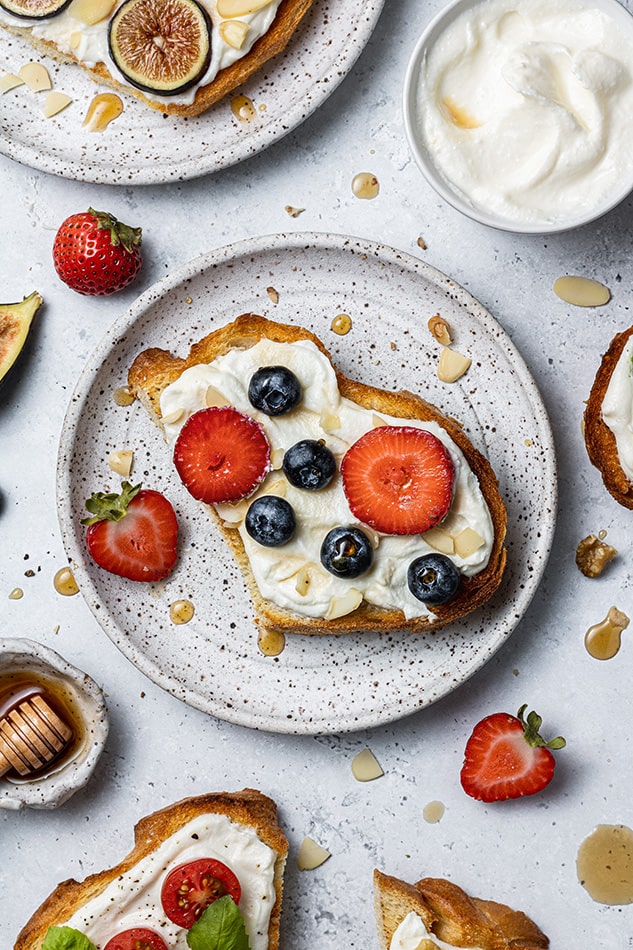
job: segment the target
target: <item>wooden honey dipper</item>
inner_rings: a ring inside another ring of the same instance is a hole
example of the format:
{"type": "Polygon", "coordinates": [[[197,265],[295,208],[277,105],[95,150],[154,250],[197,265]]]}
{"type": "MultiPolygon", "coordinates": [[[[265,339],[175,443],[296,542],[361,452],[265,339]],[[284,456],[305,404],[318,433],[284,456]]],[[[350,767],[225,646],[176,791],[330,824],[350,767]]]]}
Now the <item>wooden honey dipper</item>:
{"type": "Polygon", "coordinates": [[[41,695],[37,694],[20,702],[0,720],[0,777],[13,768],[21,776],[26,776],[33,772],[40,770],[58,756],[68,744],[72,736],[72,729],[58,716],[41,695]]]}

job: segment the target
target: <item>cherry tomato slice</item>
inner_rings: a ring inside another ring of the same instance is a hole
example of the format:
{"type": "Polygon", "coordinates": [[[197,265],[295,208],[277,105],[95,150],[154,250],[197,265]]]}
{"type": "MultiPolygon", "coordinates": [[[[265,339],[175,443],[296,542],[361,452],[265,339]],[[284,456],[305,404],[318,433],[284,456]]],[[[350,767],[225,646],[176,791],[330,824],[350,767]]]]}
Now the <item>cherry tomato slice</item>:
{"type": "Polygon", "coordinates": [[[112,937],[105,946],[103,950],[168,950],[167,946],[161,937],[155,932],[146,928],[139,927],[126,930],[112,937]]]}
{"type": "Polygon", "coordinates": [[[177,866],[169,872],[162,886],[161,899],[165,913],[170,920],[179,926],[189,929],[212,902],[227,894],[238,904],[241,896],[241,887],[237,878],[230,868],[218,860],[207,858],[202,858],[177,866]]]}

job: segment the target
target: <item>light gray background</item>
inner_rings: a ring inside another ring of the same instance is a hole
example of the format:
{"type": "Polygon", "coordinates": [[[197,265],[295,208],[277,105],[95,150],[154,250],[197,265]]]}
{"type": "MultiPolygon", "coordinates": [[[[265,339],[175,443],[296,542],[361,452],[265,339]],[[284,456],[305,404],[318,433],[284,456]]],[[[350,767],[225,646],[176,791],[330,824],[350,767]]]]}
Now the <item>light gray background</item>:
{"type": "Polygon", "coordinates": [[[276,798],[291,844],[282,932],[284,950],[378,947],[372,912],[371,873],[375,866],[409,880],[425,875],[447,876],[479,896],[505,901],[530,913],[558,948],[591,946],[593,950],[621,950],[632,945],[633,910],[595,904],[575,879],[577,845],[599,822],[631,824],[631,631],[625,631],[621,653],[603,664],[588,656],[582,642],[587,627],[603,618],[612,603],[631,614],[631,514],[610,499],[586,456],[580,430],[582,412],[601,354],[614,334],[631,325],[631,200],[604,219],[569,235],[524,237],[488,230],[465,219],[434,195],[411,160],[404,137],[400,99],[405,68],[417,34],[442,4],[416,0],[389,0],[370,43],[349,76],[314,117],[258,157],[208,178],[177,185],[121,189],[62,180],[0,158],[2,299],[15,300],[37,288],[46,298],[23,360],[0,391],[0,618],[3,634],[41,640],[98,680],[107,692],[111,713],[111,738],[91,783],[58,811],[1,814],[2,887],[0,946],[10,946],[20,927],[58,881],[102,869],[130,850],[134,820],[187,794],[255,786],[276,798]],[[504,325],[532,371],[551,417],[558,453],[560,505],[552,558],[534,601],[509,642],[477,676],[437,704],[401,722],[358,734],[310,738],[261,734],[223,723],[185,706],[150,683],[113,647],[80,598],[62,599],[52,588],[53,573],[65,562],[54,502],[57,443],[67,402],[83,364],[115,318],[147,287],[174,268],[208,250],[249,236],[291,230],[333,231],[375,240],[418,255],[465,286],[504,325]],[[514,712],[524,701],[543,715],[548,735],[564,734],[569,747],[559,754],[555,781],[545,793],[524,801],[486,806],[464,796],[458,778],[464,745],[474,722],[495,710],[514,712]],[[90,205],[111,210],[123,220],[144,226],[144,270],[133,288],[103,301],[76,296],[56,279],[49,254],[55,230],[66,215],[90,205]],[[553,295],[552,282],[564,272],[596,277],[612,288],[612,303],[598,310],[574,309],[553,295]],[[577,540],[602,529],[621,554],[601,579],[589,581],[574,566],[577,540]],[[307,833],[332,850],[331,860],[312,873],[296,871],[296,850],[307,833]],[[369,744],[387,774],[372,784],[359,785],[351,775],[350,759],[369,744]],[[351,179],[359,171],[375,172],[381,187],[378,199],[363,202],[352,196],[351,179]],[[423,807],[434,798],[445,802],[447,812],[437,825],[423,822],[423,807]],[[10,601],[7,594],[18,585],[26,591],[22,601],[10,601]],[[284,205],[306,208],[298,219],[288,217],[284,205]],[[415,244],[421,234],[429,247],[424,252],[415,244]]]}

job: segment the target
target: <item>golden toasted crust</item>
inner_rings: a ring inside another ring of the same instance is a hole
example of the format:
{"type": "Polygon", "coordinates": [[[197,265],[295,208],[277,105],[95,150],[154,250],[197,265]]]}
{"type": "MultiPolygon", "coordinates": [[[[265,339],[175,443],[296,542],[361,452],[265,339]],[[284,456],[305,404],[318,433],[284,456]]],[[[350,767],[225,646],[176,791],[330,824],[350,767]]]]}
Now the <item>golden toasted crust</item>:
{"type": "MultiPolygon", "coordinates": [[[[416,395],[405,390],[391,392],[375,388],[347,378],[334,367],[341,394],[364,407],[405,419],[414,419],[439,423],[461,449],[478,480],[491,513],[495,530],[493,547],[488,565],[478,575],[462,578],[457,595],[448,603],[434,608],[435,617],[406,619],[400,610],[381,608],[364,602],[352,613],[332,620],[304,618],[292,611],[281,608],[261,597],[249,567],[249,563],[238,531],[225,526],[209,506],[244,575],[255,606],[257,622],[267,629],[286,633],[321,634],[399,630],[418,632],[446,625],[485,603],[498,587],[503,573],[506,557],[504,542],[506,527],[506,510],[498,490],[496,477],[487,459],[474,448],[459,424],[416,395]]],[[[243,314],[231,323],[211,333],[194,345],[186,359],[171,356],[166,350],[153,348],[140,353],[129,370],[128,383],[154,420],[160,424],[160,396],[165,387],[178,378],[186,368],[201,363],[207,363],[234,348],[248,348],[264,337],[277,342],[291,343],[300,340],[311,340],[332,363],[328,351],[314,334],[301,327],[273,322],[255,314],[243,314]]]]}
{"type": "Polygon", "coordinates": [[[288,842],[277,822],[277,811],[275,803],[257,790],[245,789],[234,793],[213,793],[185,799],[141,819],[134,828],[134,849],[119,863],[113,867],[91,875],[81,882],[71,879],[62,882],[57,887],[34,913],[17,937],[13,950],[39,950],[49,926],[62,924],[86,903],[102,892],[109,883],[132,868],[190,820],[205,814],[224,814],[232,821],[254,829],[261,840],[277,853],[275,868],[276,901],[271,914],[269,930],[269,950],[278,950],[284,866],[288,849],[288,842]]]}
{"type": "Polygon", "coordinates": [[[602,419],[602,405],[611,377],[624,348],[633,331],[633,326],[613,338],[607,351],[604,355],[594,381],[584,414],[584,439],[591,463],[599,469],[605,486],[611,495],[624,507],[633,509],[633,485],[621,467],[615,436],[602,419]]]}
{"type": "Polygon", "coordinates": [[[428,931],[447,943],[459,947],[476,947],[482,950],[546,950],[550,942],[529,917],[503,904],[469,897],[460,887],[444,879],[425,878],[412,885],[374,870],[374,889],[375,911],[379,937],[383,950],[388,950],[394,933],[401,922],[411,912],[416,913],[423,921],[428,931]]]}
{"type": "Polygon", "coordinates": [[[201,114],[242,84],[268,61],[283,51],[300,22],[312,4],[312,0],[282,0],[273,23],[267,32],[257,40],[249,52],[229,66],[219,71],[214,80],[197,90],[194,102],[190,105],[165,102],[156,102],[139,90],[118,80],[108,69],[105,63],[99,63],[92,67],[88,67],[71,54],[65,54],[52,42],[34,36],[29,28],[0,24],[14,34],[23,37],[42,53],[60,62],[77,64],[97,82],[108,86],[117,91],[130,94],[142,101],[148,106],[163,113],[184,116],[195,116],[201,114]]]}

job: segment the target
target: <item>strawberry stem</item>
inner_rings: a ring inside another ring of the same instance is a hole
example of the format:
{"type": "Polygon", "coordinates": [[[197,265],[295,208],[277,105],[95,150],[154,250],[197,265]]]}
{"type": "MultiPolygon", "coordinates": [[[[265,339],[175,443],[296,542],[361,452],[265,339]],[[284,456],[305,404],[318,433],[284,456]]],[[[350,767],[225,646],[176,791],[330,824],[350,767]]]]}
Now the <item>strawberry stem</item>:
{"type": "Polygon", "coordinates": [[[142,228],[133,228],[117,220],[114,216],[107,212],[102,212],[89,208],[87,212],[95,217],[99,229],[105,229],[109,230],[111,243],[114,247],[120,245],[129,253],[133,252],[134,247],[140,247],[142,240],[142,228]]]}
{"type": "Polygon", "coordinates": [[[542,722],[542,717],[534,711],[528,712],[527,721],[524,717],[525,710],[527,709],[527,704],[523,704],[517,712],[517,717],[520,721],[523,727],[525,740],[531,746],[535,748],[546,748],[552,750],[556,750],[564,748],[566,744],[565,738],[559,736],[549,741],[545,741],[541,736],[539,732],[542,722]]]}
{"type": "Polygon", "coordinates": [[[85,503],[85,507],[94,516],[80,520],[82,525],[88,526],[104,520],[118,522],[126,515],[129,504],[141,489],[141,483],[133,487],[129,482],[123,481],[121,493],[113,493],[95,492],[85,503]]]}

